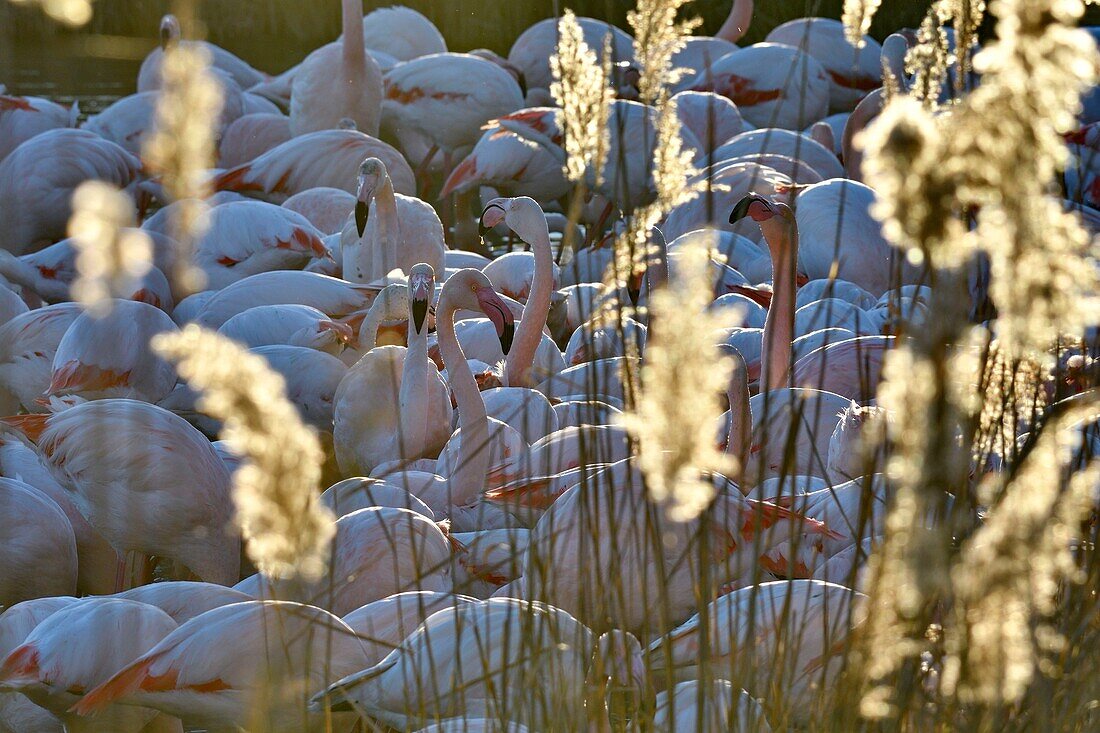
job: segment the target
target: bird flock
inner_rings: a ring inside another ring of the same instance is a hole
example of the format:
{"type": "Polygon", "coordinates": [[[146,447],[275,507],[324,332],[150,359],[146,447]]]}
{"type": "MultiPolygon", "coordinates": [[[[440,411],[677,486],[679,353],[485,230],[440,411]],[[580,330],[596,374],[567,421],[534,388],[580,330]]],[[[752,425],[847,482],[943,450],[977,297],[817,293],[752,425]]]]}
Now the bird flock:
{"type": "MultiPolygon", "coordinates": [[[[763,43],[737,47],[753,16],[752,0],[737,0],[716,36],[689,36],[671,62],[686,71],[670,90],[682,139],[707,192],[672,208],[649,233],[643,273],[606,287],[625,218],[653,199],[657,110],[639,101],[633,38],[599,19],[577,18],[588,48],[612,55],[608,156],[575,208],[551,61],[559,39],[556,19],[541,20],[517,37],[506,59],[486,49],[456,54],[428,19],[404,6],[363,13],[359,0],[343,0],[343,35],[277,76],[266,75],[218,45],[182,39],[179,21],[167,15],[130,94],[90,117],[45,98],[0,95],[0,436],[0,730],[6,733],[181,731],[563,731],[631,729],[644,715],[654,731],[777,730],[810,723],[815,697],[835,683],[849,636],[865,617],[865,562],[884,531],[889,490],[875,431],[891,416],[874,402],[885,358],[899,337],[931,317],[924,269],[892,247],[873,215],[877,193],[862,182],[857,138],[884,107],[883,69],[904,95],[909,30],[854,48],[839,21],[807,17],[776,27],[763,43]],[[326,450],[317,504],[332,514],[324,575],[280,577],[257,572],[235,519],[234,476],[248,461],[154,341],[197,325],[242,345],[281,377],[289,401],[326,450]],[[673,518],[649,497],[635,442],[622,417],[637,396],[629,374],[645,362],[655,300],[700,246],[708,251],[709,312],[726,318],[713,343],[734,364],[722,415],[706,436],[737,470],[706,475],[716,497],[697,517],[673,518]],[[141,158],[155,121],[165,55],[183,43],[206,49],[222,99],[209,211],[190,252],[175,240],[179,209],[141,158]],[[153,265],[102,314],[76,302],[82,251],[68,231],[77,188],[91,180],[107,182],[133,199],[153,265]],[[181,256],[204,276],[199,293],[176,281],[181,256]]],[[[1066,178],[1086,222],[1100,222],[1100,169],[1066,178]]],[[[1081,159],[1100,145],[1087,108],[1070,146],[1081,159]]]]}

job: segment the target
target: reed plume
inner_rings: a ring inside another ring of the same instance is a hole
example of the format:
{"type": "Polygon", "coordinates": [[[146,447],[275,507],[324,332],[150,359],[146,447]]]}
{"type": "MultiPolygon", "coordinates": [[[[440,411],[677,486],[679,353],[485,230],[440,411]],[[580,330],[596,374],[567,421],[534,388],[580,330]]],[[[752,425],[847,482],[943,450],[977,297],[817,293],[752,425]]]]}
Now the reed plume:
{"type": "Polygon", "coordinates": [[[583,181],[589,167],[594,173],[598,185],[609,148],[608,122],[614,91],[609,83],[611,58],[610,37],[606,38],[602,63],[584,41],[583,32],[572,11],[566,9],[558,23],[559,39],[556,52],[549,61],[554,80],[549,91],[562,111],[560,115],[566,155],[564,170],[566,177],[574,183],[583,181]]]}
{"type": "Polygon", "coordinates": [[[75,248],[77,277],[71,288],[72,296],[94,315],[101,316],[110,312],[113,298],[128,298],[140,287],[141,279],[152,267],[153,246],[149,237],[143,230],[134,228],[136,217],[135,207],[131,198],[108,183],[97,181],[88,181],[78,186],[73,195],[73,212],[67,227],[75,248]]]}
{"type": "Polygon", "coordinates": [[[991,474],[980,487],[980,496],[990,507],[986,521],[965,544],[952,571],[955,604],[953,615],[955,622],[946,626],[947,658],[944,665],[943,687],[946,694],[956,694],[965,702],[1010,703],[1021,699],[1040,664],[1063,649],[1063,639],[1046,620],[1056,612],[1061,581],[1081,577],[1072,551],[1073,541],[1081,538],[1081,523],[1094,509],[1094,495],[1100,476],[1100,463],[1094,462],[1084,470],[1068,475],[1075,447],[1080,443],[1081,428],[1100,419],[1100,393],[1094,391],[1083,396],[1045,427],[1015,473],[991,474]]]}
{"type": "Polygon", "coordinates": [[[906,54],[905,67],[906,73],[912,76],[911,93],[914,97],[922,101],[926,107],[933,108],[937,106],[947,75],[950,58],[947,34],[940,25],[941,19],[934,6],[926,15],[918,32],[918,43],[906,54]]]}
{"type": "Polygon", "coordinates": [[[715,427],[721,414],[720,396],[730,380],[732,362],[721,354],[712,338],[715,330],[727,325],[726,318],[708,310],[713,291],[713,273],[709,253],[713,244],[700,236],[682,248],[676,273],[667,286],[651,294],[650,313],[654,327],[647,342],[645,362],[641,369],[642,392],[634,411],[624,416],[624,424],[639,442],[639,464],[646,478],[647,489],[654,502],[666,504],[670,518],[681,522],[696,518],[715,497],[715,487],[702,473],[709,471],[735,471],[735,460],[715,447],[715,427]]]}
{"type": "Polygon", "coordinates": [[[192,265],[191,256],[196,242],[205,229],[206,199],[211,193],[209,169],[215,166],[218,125],[223,101],[219,84],[211,69],[211,58],[206,48],[196,43],[178,43],[164,50],[161,67],[161,88],[156,107],[154,127],[143,147],[142,154],[151,172],[158,174],[168,196],[179,204],[172,225],[172,233],[179,245],[173,276],[179,289],[189,293],[201,289],[204,283],[203,272],[192,265]]]}
{"type": "Polygon", "coordinates": [[[233,452],[243,457],[242,465],[234,474],[235,519],[247,543],[247,554],[264,574],[273,578],[296,576],[315,581],[323,575],[328,546],[335,532],[334,516],[317,501],[323,455],[317,435],[303,423],[295,407],[287,400],[284,379],[270,368],[264,359],[217,333],[190,324],[181,333],[157,335],[152,346],[164,358],[176,364],[181,377],[202,396],[197,406],[204,412],[224,423],[221,437],[233,452]]]}
{"type": "Polygon", "coordinates": [[[77,28],[85,25],[92,19],[93,9],[91,0],[9,0],[15,5],[25,5],[36,1],[49,18],[70,27],[77,28]]]}
{"type": "Polygon", "coordinates": [[[672,68],[672,56],[685,46],[683,37],[691,34],[701,23],[699,18],[677,21],[678,12],[691,0],[638,0],[636,8],[627,12],[627,21],[633,31],[635,56],[640,68],[640,77],[638,87],[640,100],[649,104],[657,104],[667,92],[667,85],[679,81],[687,70],[672,68]]]}
{"type": "Polygon", "coordinates": [[[847,41],[857,48],[861,48],[865,45],[864,36],[868,33],[874,16],[881,4],[882,0],[844,0],[842,15],[842,21],[845,27],[845,33],[847,41]]]}

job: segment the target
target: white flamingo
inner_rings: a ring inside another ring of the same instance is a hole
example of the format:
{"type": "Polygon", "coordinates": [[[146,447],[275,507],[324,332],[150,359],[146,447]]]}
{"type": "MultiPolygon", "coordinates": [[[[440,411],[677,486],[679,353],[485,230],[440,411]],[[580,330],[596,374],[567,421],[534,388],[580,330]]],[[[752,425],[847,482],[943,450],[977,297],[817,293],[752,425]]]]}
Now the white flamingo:
{"type": "Polygon", "coordinates": [[[78,107],[66,108],[49,100],[37,97],[20,97],[0,93],[0,162],[24,141],[48,130],[75,126],[76,117],[79,113],[78,107]]]}
{"type": "Polygon", "coordinates": [[[381,118],[382,74],[377,64],[365,49],[362,21],[361,0],[341,0],[342,18],[342,36],[340,42],[326,45],[310,54],[299,67],[292,84],[290,111],[291,134],[296,136],[320,130],[335,128],[343,118],[354,120],[358,129],[371,135],[377,135],[381,118]]]}
{"type": "MultiPolygon", "coordinates": [[[[25,601],[10,607],[0,614],[0,661],[5,658],[22,643],[33,629],[50,615],[76,601],[76,597],[56,596],[25,601]]],[[[64,733],[63,724],[52,713],[36,705],[22,694],[0,694],[0,729],[7,733],[32,730],[42,733],[64,733]]]]}
{"type": "Polygon", "coordinates": [[[0,477],[0,507],[11,520],[0,525],[0,554],[5,570],[0,580],[0,605],[7,607],[24,600],[55,595],[71,595],[76,591],[78,558],[75,536],[71,524],[59,506],[44,493],[21,481],[0,477]]]}

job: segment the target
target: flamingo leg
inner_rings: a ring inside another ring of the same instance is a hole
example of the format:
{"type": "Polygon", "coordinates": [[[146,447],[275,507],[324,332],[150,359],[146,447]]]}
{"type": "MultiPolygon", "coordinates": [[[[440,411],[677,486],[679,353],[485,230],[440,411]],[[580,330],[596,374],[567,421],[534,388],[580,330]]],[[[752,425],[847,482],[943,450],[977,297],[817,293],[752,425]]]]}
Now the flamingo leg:
{"type": "Polygon", "coordinates": [[[427,200],[430,183],[430,166],[432,161],[439,150],[438,145],[433,144],[419,164],[414,172],[420,198],[427,200]]]}

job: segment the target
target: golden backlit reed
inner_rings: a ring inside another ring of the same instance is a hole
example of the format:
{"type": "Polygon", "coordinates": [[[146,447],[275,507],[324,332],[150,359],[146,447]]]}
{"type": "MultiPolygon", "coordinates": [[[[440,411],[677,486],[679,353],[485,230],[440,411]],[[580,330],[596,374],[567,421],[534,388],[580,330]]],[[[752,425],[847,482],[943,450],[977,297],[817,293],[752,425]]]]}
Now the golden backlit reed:
{"type": "Polygon", "coordinates": [[[716,488],[701,472],[711,471],[729,473],[738,470],[733,457],[717,449],[716,427],[723,412],[720,397],[729,383],[733,362],[722,355],[714,341],[714,331],[729,325],[729,312],[707,310],[712,300],[714,274],[709,255],[712,243],[699,236],[680,249],[676,272],[667,285],[651,294],[649,310],[652,325],[641,370],[641,395],[634,411],[625,415],[622,421],[638,442],[639,465],[645,475],[647,489],[653,501],[667,505],[669,517],[680,522],[696,518],[714,499],[716,488]]]}
{"type": "Polygon", "coordinates": [[[43,11],[53,20],[74,28],[86,25],[91,19],[93,15],[93,8],[91,0],[9,0],[15,5],[25,5],[34,2],[40,5],[43,11]]]}
{"type": "Polygon", "coordinates": [[[157,101],[154,128],[143,146],[142,155],[150,171],[158,176],[165,192],[179,206],[172,223],[172,234],[179,244],[176,272],[170,273],[180,290],[190,292],[202,289],[204,282],[203,272],[192,265],[191,256],[196,242],[205,229],[206,198],[211,194],[210,171],[216,160],[216,140],[222,104],[221,88],[212,71],[210,54],[203,45],[183,42],[165,48],[161,66],[161,86],[157,101]]]}
{"type": "Polygon", "coordinates": [[[68,225],[68,232],[76,251],[77,276],[71,287],[72,297],[94,315],[104,315],[110,311],[113,298],[130,298],[140,287],[141,280],[152,268],[153,246],[149,237],[143,230],[135,228],[136,214],[132,198],[110,184],[100,181],[87,181],[79,186],[73,193],[73,212],[68,225]]]}
{"type": "Polygon", "coordinates": [[[180,376],[200,395],[199,409],[224,423],[221,437],[233,452],[245,458],[233,477],[236,521],[247,543],[247,553],[260,571],[271,578],[299,577],[314,581],[324,574],[329,543],[335,532],[334,516],[317,501],[323,455],[316,433],[302,422],[297,410],[286,396],[284,379],[270,368],[264,359],[231,340],[192,324],[179,333],[158,335],[152,345],[162,357],[176,364],[180,376]]]}
{"type": "Polygon", "coordinates": [[[584,180],[587,170],[593,170],[598,184],[608,152],[609,142],[608,119],[615,91],[609,85],[611,52],[608,46],[603,49],[603,63],[585,43],[582,30],[573,12],[567,9],[558,22],[559,39],[556,53],[549,59],[554,80],[549,91],[562,111],[559,118],[563,133],[566,160],[564,170],[568,180],[576,183],[584,180]]]}
{"type": "Polygon", "coordinates": [[[627,21],[633,32],[635,59],[639,67],[640,75],[638,87],[640,100],[649,104],[658,104],[667,92],[668,86],[680,80],[687,70],[672,67],[672,56],[684,46],[684,38],[702,23],[699,18],[677,21],[678,12],[691,0],[639,0],[635,9],[627,13],[627,21]]]}
{"type": "Polygon", "coordinates": [[[843,6],[842,17],[848,42],[860,49],[864,44],[864,37],[870,29],[871,23],[876,12],[879,8],[882,0],[844,0],[843,6]]]}

